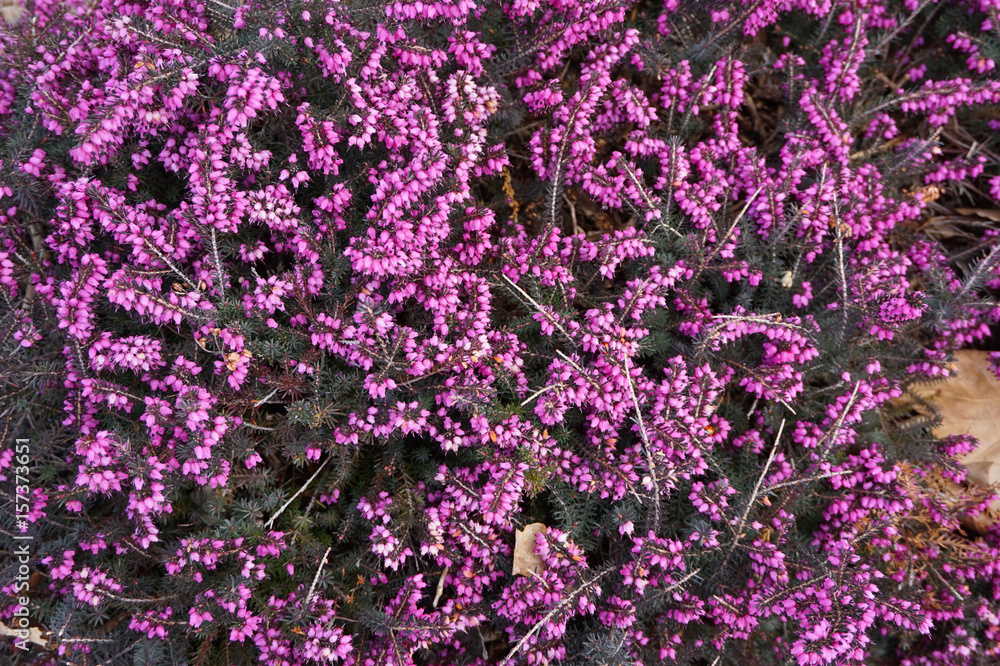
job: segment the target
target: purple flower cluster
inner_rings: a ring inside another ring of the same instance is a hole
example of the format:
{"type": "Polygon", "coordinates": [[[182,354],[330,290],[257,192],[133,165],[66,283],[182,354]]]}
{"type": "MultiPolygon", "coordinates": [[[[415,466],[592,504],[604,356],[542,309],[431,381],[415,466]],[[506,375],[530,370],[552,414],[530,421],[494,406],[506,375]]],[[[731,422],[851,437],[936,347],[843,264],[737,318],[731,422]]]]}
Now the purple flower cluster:
{"type": "Polygon", "coordinates": [[[1000,2],[977,0],[950,7],[912,0],[634,3],[572,0],[225,3],[184,0],[35,1],[17,24],[0,25],[0,282],[4,298],[1,420],[12,434],[30,431],[39,448],[28,463],[3,442],[0,482],[19,487],[28,473],[37,485],[2,518],[8,553],[16,531],[34,533],[31,585],[7,584],[0,619],[8,623],[24,605],[51,640],[33,653],[38,664],[114,659],[141,644],[149,661],[209,657],[271,666],[556,663],[729,663],[861,664],[880,657],[908,664],[970,664],[1000,648],[1000,534],[959,534],[992,497],[971,487],[943,500],[933,479],[965,480],[955,459],[974,444],[935,440],[923,426],[906,433],[892,417],[908,382],[946,375],[951,351],[986,341],[1000,313],[986,294],[1000,287],[999,231],[991,225],[967,249],[922,225],[944,194],[1000,205],[1000,160],[996,156],[1000,2]],[[549,525],[534,541],[535,572],[512,576],[514,530],[539,520],[549,525]],[[950,16],[943,34],[930,25],[937,11],[950,16]]]}

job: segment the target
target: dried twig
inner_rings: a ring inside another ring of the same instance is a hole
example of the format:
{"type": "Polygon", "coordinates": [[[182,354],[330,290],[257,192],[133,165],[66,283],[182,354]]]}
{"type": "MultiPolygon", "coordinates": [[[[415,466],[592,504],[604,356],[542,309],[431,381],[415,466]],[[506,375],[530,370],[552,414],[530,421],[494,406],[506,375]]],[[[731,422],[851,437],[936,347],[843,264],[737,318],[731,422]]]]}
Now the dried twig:
{"type": "Polygon", "coordinates": [[[318,568],[315,574],[302,607],[308,611],[310,602],[319,578],[327,562],[328,557],[333,547],[328,547],[325,552],[321,560],[318,568]]]}
{"type": "Polygon", "coordinates": [[[274,522],[292,503],[316,478],[322,471],[330,460],[328,456],[321,465],[305,483],[265,524],[265,529],[270,529],[274,522]]]}
{"type": "Polygon", "coordinates": [[[641,409],[636,395],[627,357],[624,370],[626,377],[631,401],[635,410],[637,422],[643,443],[644,453],[649,471],[653,495],[653,526],[654,530],[660,525],[660,506],[659,483],[656,472],[656,467],[651,448],[650,442],[641,413],[641,409]]]}
{"type": "Polygon", "coordinates": [[[523,647],[531,637],[535,635],[539,630],[548,624],[551,619],[575,601],[579,594],[596,584],[599,580],[612,571],[612,569],[608,569],[599,574],[589,581],[573,591],[550,611],[537,623],[532,628],[511,650],[504,659],[500,662],[499,666],[506,666],[523,647]]]}

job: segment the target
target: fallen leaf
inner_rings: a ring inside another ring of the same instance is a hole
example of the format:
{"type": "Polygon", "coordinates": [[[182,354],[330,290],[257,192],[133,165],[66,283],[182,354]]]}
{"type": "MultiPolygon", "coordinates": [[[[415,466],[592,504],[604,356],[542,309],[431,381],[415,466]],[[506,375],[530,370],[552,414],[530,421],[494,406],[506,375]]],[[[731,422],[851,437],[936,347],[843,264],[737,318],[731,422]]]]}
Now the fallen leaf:
{"type": "Polygon", "coordinates": [[[942,189],[938,186],[933,184],[921,188],[912,193],[915,197],[925,202],[930,202],[938,200],[942,193],[942,189]]]}
{"type": "Polygon", "coordinates": [[[50,648],[49,641],[52,632],[45,631],[38,627],[30,627],[24,630],[9,627],[2,621],[0,621],[0,636],[9,636],[15,638],[15,643],[20,640],[39,645],[46,649],[50,648]]]}
{"type": "Polygon", "coordinates": [[[450,565],[447,565],[441,574],[438,581],[434,598],[432,604],[432,608],[437,608],[439,602],[444,590],[445,581],[449,571],[450,565]]]}
{"type": "Polygon", "coordinates": [[[1000,222],[1000,210],[994,209],[959,208],[955,208],[956,212],[962,215],[972,216],[976,216],[991,220],[991,221],[1000,222]]]}
{"type": "Polygon", "coordinates": [[[910,388],[915,394],[935,404],[941,414],[942,424],[933,430],[934,436],[969,435],[979,440],[979,446],[960,460],[968,470],[968,478],[983,485],[989,485],[1000,482],[1000,381],[990,367],[989,351],[961,350],[956,353],[956,362],[949,378],[943,382],[919,385],[910,388]]]}
{"type": "Polygon", "coordinates": [[[20,19],[24,12],[24,6],[20,0],[0,0],[0,15],[7,24],[12,25],[16,24],[20,19]]]}
{"type": "Polygon", "coordinates": [[[533,523],[525,526],[523,530],[516,530],[515,535],[515,542],[513,558],[513,575],[522,575],[529,576],[533,573],[541,573],[546,567],[540,556],[535,553],[536,535],[547,532],[547,526],[542,523],[533,523]]]}

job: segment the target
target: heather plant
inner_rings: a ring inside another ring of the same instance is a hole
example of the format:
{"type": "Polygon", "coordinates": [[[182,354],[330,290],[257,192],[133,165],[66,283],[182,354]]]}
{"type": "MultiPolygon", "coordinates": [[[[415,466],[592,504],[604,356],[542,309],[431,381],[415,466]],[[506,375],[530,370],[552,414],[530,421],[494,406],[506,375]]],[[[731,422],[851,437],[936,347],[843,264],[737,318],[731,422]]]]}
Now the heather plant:
{"type": "Polygon", "coordinates": [[[947,376],[951,354],[964,346],[988,347],[999,317],[1000,251],[990,219],[954,231],[932,222],[957,205],[983,211],[999,203],[1000,2],[865,1],[629,2],[610,0],[221,2],[36,0],[0,30],[0,283],[3,295],[0,482],[4,634],[28,611],[33,640],[3,644],[4,659],[35,664],[658,664],[981,664],[1000,656],[1000,527],[974,534],[968,521],[988,509],[992,490],[968,483],[958,457],[976,447],[974,439],[931,436],[932,420],[906,420],[907,385],[947,376]],[[538,521],[535,571],[513,575],[514,530],[538,521]]]}

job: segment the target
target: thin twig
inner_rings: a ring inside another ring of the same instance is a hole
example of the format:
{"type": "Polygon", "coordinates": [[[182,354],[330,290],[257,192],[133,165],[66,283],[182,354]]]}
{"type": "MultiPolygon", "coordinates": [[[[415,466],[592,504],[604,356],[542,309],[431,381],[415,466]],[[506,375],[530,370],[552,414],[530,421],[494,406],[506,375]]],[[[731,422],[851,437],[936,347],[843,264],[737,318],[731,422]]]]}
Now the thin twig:
{"type": "Polygon", "coordinates": [[[572,226],[574,234],[584,233],[582,228],[578,224],[575,204],[564,191],[563,195],[563,199],[569,207],[572,226]]]}
{"type": "MultiPolygon", "coordinates": [[[[839,431],[849,411],[853,406],[861,386],[861,382],[857,382],[848,401],[842,411],[836,422],[831,429],[830,428],[820,441],[823,445],[823,451],[825,454],[826,446],[826,439],[832,432],[834,439],[839,431]]],[[[833,440],[831,438],[831,446],[833,440]]]]}
{"type": "Polygon", "coordinates": [[[217,276],[219,293],[223,299],[225,296],[225,279],[219,253],[217,241],[217,233],[214,224],[211,228],[211,246],[213,254],[213,259],[215,266],[217,276]]]}
{"type": "MultiPolygon", "coordinates": [[[[617,164],[625,174],[629,177],[637,191],[641,194],[647,206],[648,210],[660,210],[653,202],[650,197],[646,192],[644,188],[644,183],[639,180],[636,174],[623,163],[617,164]]],[[[660,219],[664,220],[658,226],[664,227],[678,237],[682,237],[682,234],[672,227],[668,225],[662,215],[662,210],[660,219]]]]}
{"type": "Polygon", "coordinates": [[[653,494],[653,530],[658,529],[660,522],[660,507],[659,482],[657,478],[655,462],[653,458],[649,438],[642,418],[640,406],[634,388],[632,377],[630,371],[628,359],[626,357],[625,366],[625,371],[629,392],[636,414],[637,421],[644,447],[644,452],[650,476],[653,494]]]}
{"type": "Polygon", "coordinates": [[[843,241],[844,235],[841,225],[847,224],[839,221],[839,212],[837,215],[836,242],[838,254],[837,264],[842,290],[842,305],[841,303],[843,325],[841,332],[841,337],[846,334],[848,323],[848,306],[849,300],[848,289],[848,285],[846,277],[843,241]]]}
{"type": "Polygon", "coordinates": [[[701,569],[699,568],[693,570],[678,581],[670,586],[661,590],[661,594],[671,592],[676,589],[695,576],[700,573],[701,569]]]}
{"type": "Polygon", "coordinates": [[[840,470],[833,472],[827,473],[812,477],[783,482],[768,488],[767,491],[772,492],[781,488],[792,486],[804,483],[817,481],[854,472],[854,470],[840,470]]]}
{"type": "Polygon", "coordinates": [[[729,236],[748,211],[749,208],[764,188],[762,184],[749,198],[740,212],[734,220],[724,236],[718,243],[720,246],[727,240],[729,236]]]}
{"type": "Polygon", "coordinates": [[[573,603],[579,594],[595,584],[612,570],[610,569],[599,574],[589,581],[574,591],[558,604],[537,623],[532,628],[511,650],[504,659],[500,662],[499,666],[506,666],[511,660],[522,648],[530,638],[536,634],[539,630],[548,624],[550,620],[567,606],[573,603]]]}
{"type": "Polygon", "coordinates": [[[298,491],[269,519],[265,525],[265,529],[270,529],[274,522],[291,504],[311,483],[320,473],[325,467],[331,458],[327,457],[320,466],[298,491]]]}
{"type": "Polygon", "coordinates": [[[262,398],[254,403],[254,407],[258,407],[265,403],[278,392],[279,388],[276,388],[266,396],[262,398]]]}
{"type": "Polygon", "coordinates": [[[785,424],[785,419],[782,419],[775,440],[768,458],[762,471],[758,479],[738,525],[734,533],[734,540],[724,560],[717,570],[718,572],[725,571],[730,558],[739,544],[744,532],[748,518],[772,463],[776,455],[785,424]]]}
{"type": "Polygon", "coordinates": [[[304,601],[303,608],[308,611],[311,598],[313,594],[319,578],[327,562],[328,557],[333,547],[328,547],[321,560],[304,601]]]}
{"type": "Polygon", "coordinates": [[[526,300],[556,328],[569,340],[573,341],[572,337],[559,322],[519,286],[515,283],[507,276],[502,274],[501,276],[509,285],[515,289],[520,296],[526,300]]]}
{"type": "Polygon", "coordinates": [[[537,391],[520,403],[520,407],[524,407],[541,395],[561,385],[561,381],[559,383],[547,385],[541,389],[537,391]]]}
{"type": "Polygon", "coordinates": [[[737,531],[738,536],[741,533],[745,526],[747,520],[771,465],[776,455],[785,424],[785,419],[782,419],[773,445],[767,461],[757,481],[740,521],[740,525],[737,531]]]}

